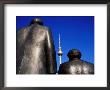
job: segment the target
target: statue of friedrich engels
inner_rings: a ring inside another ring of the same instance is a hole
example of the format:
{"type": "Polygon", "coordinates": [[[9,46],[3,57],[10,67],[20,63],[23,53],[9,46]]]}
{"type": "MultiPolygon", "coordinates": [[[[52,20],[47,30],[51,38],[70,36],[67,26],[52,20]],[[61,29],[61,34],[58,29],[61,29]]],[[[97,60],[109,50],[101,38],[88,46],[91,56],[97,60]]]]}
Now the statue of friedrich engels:
{"type": "Polygon", "coordinates": [[[40,20],[42,19],[36,18],[34,19],[33,19],[29,26],[28,26],[24,28],[23,28],[17,32],[16,41],[16,74],[55,74],[57,72],[56,55],[54,44],[52,37],[52,34],[48,27],[44,26],[42,21],[40,20]]]}

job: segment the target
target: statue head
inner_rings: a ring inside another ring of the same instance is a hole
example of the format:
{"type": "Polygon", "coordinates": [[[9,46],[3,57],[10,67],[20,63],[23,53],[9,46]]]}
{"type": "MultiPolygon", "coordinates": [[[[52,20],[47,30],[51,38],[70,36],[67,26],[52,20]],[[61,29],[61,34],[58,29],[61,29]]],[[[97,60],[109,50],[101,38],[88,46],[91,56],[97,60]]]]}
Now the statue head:
{"type": "Polygon", "coordinates": [[[81,57],[81,52],[80,51],[76,49],[73,49],[69,51],[67,55],[70,61],[76,58],[76,59],[80,59],[81,57]]]}
{"type": "Polygon", "coordinates": [[[31,21],[30,25],[35,24],[43,25],[43,23],[41,19],[39,18],[35,18],[31,21]]]}

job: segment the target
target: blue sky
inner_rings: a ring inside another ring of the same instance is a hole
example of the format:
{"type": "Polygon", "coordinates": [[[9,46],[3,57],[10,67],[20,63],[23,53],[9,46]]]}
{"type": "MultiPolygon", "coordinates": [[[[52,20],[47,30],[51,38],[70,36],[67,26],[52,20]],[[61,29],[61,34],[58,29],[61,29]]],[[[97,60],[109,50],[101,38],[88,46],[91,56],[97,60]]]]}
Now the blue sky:
{"type": "Polygon", "coordinates": [[[94,63],[94,16],[17,16],[16,19],[16,30],[18,30],[28,25],[29,25],[29,24],[33,18],[38,18],[42,19],[42,20],[44,23],[44,25],[49,27],[50,28],[51,28],[53,38],[55,46],[56,54],[57,65],[59,65],[59,59],[57,54],[58,50],[58,36],[60,32],[61,38],[61,45],[63,53],[62,59],[62,63],[63,62],[69,61],[68,60],[67,54],[69,50],[73,49],[77,49],[81,51],[82,55],[81,59],[85,61],[87,61],[93,63],[94,63]]]}

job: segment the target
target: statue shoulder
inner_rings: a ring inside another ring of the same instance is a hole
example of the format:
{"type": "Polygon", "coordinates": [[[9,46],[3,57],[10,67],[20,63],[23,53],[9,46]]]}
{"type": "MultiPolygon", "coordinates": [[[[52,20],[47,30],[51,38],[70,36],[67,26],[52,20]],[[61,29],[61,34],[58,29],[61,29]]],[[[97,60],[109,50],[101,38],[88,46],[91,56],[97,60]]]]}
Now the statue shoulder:
{"type": "Polygon", "coordinates": [[[61,67],[66,68],[70,66],[70,63],[69,62],[65,62],[61,64],[60,63],[60,68],[63,68],[61,67]]]}
{"type": "Polygon", "coordinates": [[[83,61],[83,65],[90,67],[93,67],[94,65],[95,64],[85,61],[83,61]]]}
{"type": "Polygon", "coordinates": [[[29,28],[27,27],[23,27],[25,28],[21,28],[21,29],[17,31],[16,35],[17,39],[16,37],[17,42],[23,43],[27,37],[28,36],[29,28]]]}
{"type": "Polygon", "coordinates": [[[84,73],[87,73],[94,74],[94,64],[86,61],[84,61],[83,64],[83,69],[84,73]]]}
{"type": "Polygon", "coordinates": [[[17,34],[20,34],[25,33],[29,31],[29,27],[24,27],[22,28],[18,30],[17,29],[17,34]]]}

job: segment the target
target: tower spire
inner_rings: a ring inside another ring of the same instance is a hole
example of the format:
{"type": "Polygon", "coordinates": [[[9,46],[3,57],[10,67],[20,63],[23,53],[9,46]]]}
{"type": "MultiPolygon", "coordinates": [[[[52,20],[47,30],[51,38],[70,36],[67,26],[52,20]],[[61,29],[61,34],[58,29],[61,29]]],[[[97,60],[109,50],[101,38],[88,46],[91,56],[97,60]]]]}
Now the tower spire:
{"type": "Polygon", "coordinates": [[[59,48],[60,46],[60,33],[59,35],[59,48]]]}
{"type": "Polygon", "coordinates": [[[63,63],[62,62],[62,58],[61,58],[63,53],[61,47],[60,34],[59,35],[59,43],[58,52],[59,60],[59,64],[63,63]]]}

